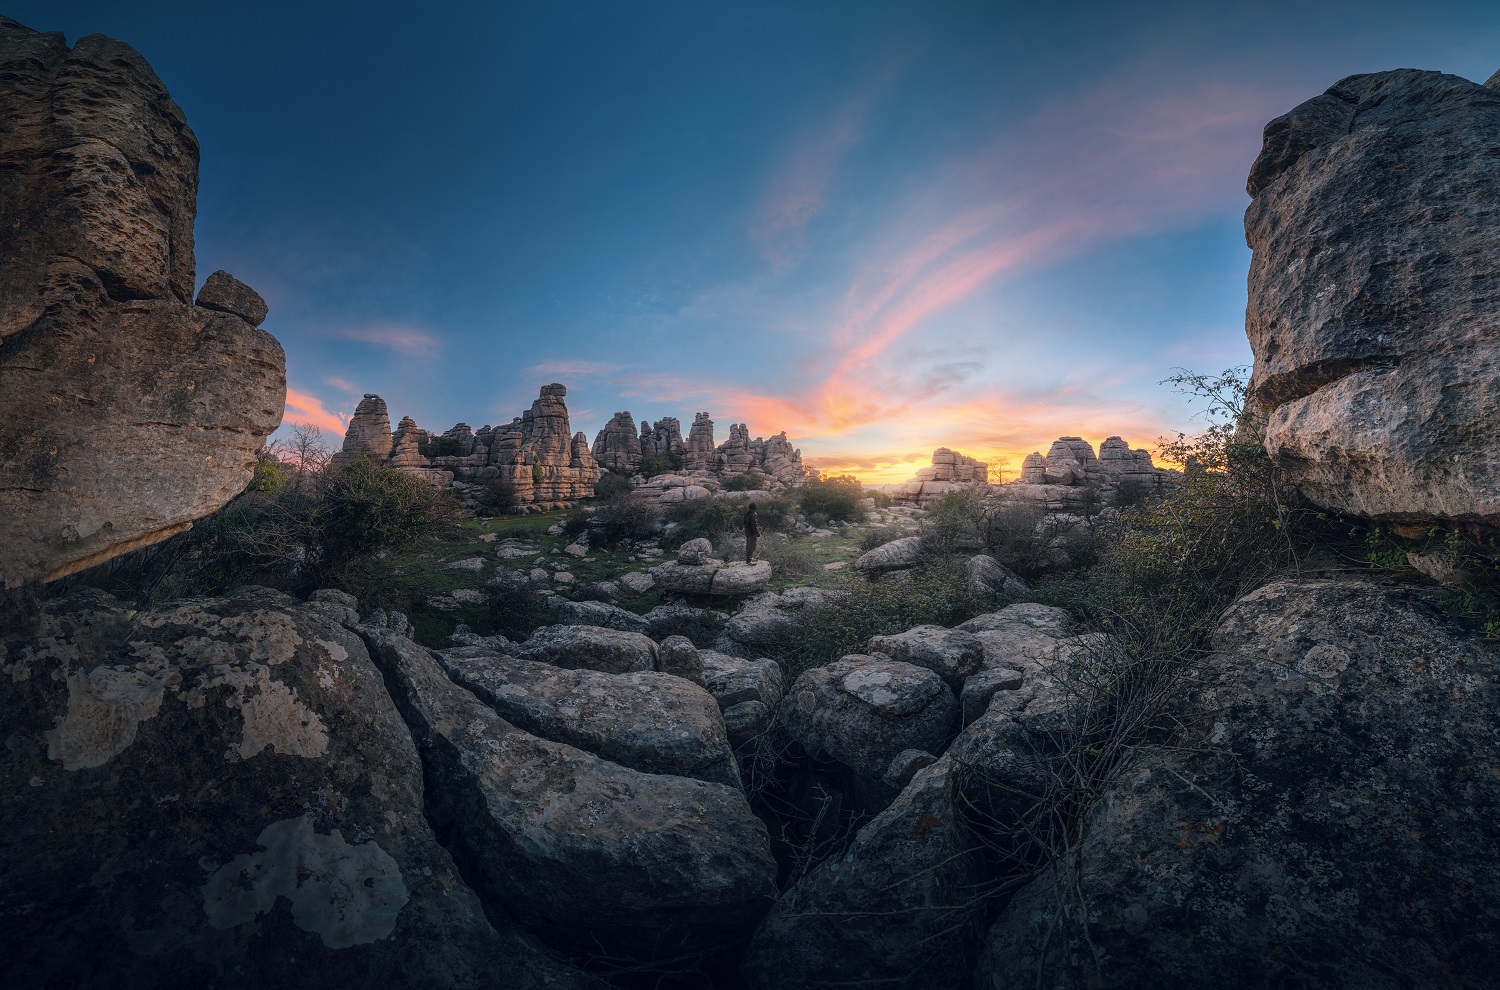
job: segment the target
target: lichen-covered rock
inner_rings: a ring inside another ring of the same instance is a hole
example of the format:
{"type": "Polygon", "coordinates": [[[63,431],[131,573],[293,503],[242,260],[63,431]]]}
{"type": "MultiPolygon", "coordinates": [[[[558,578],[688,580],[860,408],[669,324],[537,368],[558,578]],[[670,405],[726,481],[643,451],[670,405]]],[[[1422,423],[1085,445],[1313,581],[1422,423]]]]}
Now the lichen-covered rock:
{"type": "Polygon", "coordinates": [[[659,645],[659,668],[662,672],[686,679],[700,686],[705,685],[705,671],[702,656],[690,639],[680,635],[673,635],[662,640],[659,645]]]}
{"type": "Polygon", "coordinates": [[[656,670],[658,665],[658,645],[642,633],[585,625],[553,625],[536,629],[525,643],[514,646],[511,651],[517,656],[567,669],[584,669],[610,673],[621,673],[656,670]]]}
{"type": "Polygon", "coordinates": [[[1069,637],[1073,619],[1061,608],[1033,603],[1022,603],[978,616],[956,626],[957,630],[972,634],[980,642],[985,654],[983,668],[987,670],[1010,669],[1029,671],[1036,667],[1039,659],[1049,659],[1058,643],[1069,637]]]}
{"type": "Polygon", "coordinates": [[[573,951],[644,960],[667,959],[720,948],[746,937],[776,895],[776,869],[766,830],[736,788],[682,777],[643,773],[520,730],[447,678],[429,652],[390,631],[360,627],[417,741],[426,772],[428,806],[435,823],[446,829],[482,895],[513,910],[519,922],[573,951]]]}
{"type": "Polygon", "coordinates": [[[615,605],[596,601],[572,601],[555,597],[549,604],[555,609],[559,625],[591,626],[641,634],[649,632],[649,624],[642,616],[615,605]]]}
{"type": "Polygon", "coordinates": [[[874,575],[913,567],[923,559],[922,539],[919,535],[900,538],[866,552],[855,561],[855,566],[860,572],[874,575]]]}
{"type": "Polygon", "coordinates": [[[783,732],[810,754],[824,754],[848,767],[866,781],[880,781],[893,758],[905,748],[943,752],[955,726],[958,705],[952,692],[933,671],[906,663],[854,654],[826,666],[806,671],[796,679],[781,702],[779,716],[783,732]]]}
{"type": "Polygon", "coordinates": [[[1252,391],[1269,414],[1265,443],[1285,479],[1320,506],[1365,517],[1402,521],[1455,520],[1500,524],[1500,465],[1490,411],[1500,399],[1500,272],[1492,262],[1500,250],[1500,104],[1493,90],[1450,74],[1404,69],[1349,77],[1266,126],[1262,152],[1251,169],[1245,231],[1252,253],[1245,329],[1255,356],[1252,391]]]}
{"type": "Polygon", "coordinates": [[[738,772],[716,700],[701,688],[677,677],[651,671],[612,675],[588,670],[567,670],[505,655],[488,648],[463,647],[439,652],[438,659],[449,676],[518,728],[547,739],[572,745],[608,760],[644,772],[690,777],[739,788],[738,772]]]}
{"type": "Polygon", "coordinates": [[[981,554],[970,558],[965,565],[965,572],[971,591],[984,598],[993,599],[1003,596],[1018,596],[1027,594],[1030,590],[1025,581],[988,554],[981,554]]]}
{"type": "Polygon", "coordinates": [[[699,655],[703,666],[704,686],[713,695],[723,714],[732,744],[737,747],[759,736],[769,728],[777,706],[784,696],[784,674],[775,660],[765,659],[747,660],[704,649],[699,655]]]}
{"type": "Polygon", "coordinates": [[[5,408],[0,430],[0,578],[6,585],[58,578],[177,533],[224,505],[250,482],[262,440],[281,423],[285,393],[285,357],[276,339],[235,314],[192,305],[198,144],[181,111],[145,60],[126,44],[98,35],[83,38],[70,50],[60,33],[40,34],[0,17],[0,144],[6,161],[0,179],[0,382],[5,408]]]}
{"type": "Polygon", "coordinates": [[[809,620],[809,613],[829,600],[830,592],[810,587],[793,587],[780,594],[764,593],[746,601],[740,611],[729,618],[715,646],[719,652],[737,656],[775,656],[786,637],[795,631],[798,625],[809,620]]]}
{"type": "Polygon", "coordinates": [[[933,625],[921,625],[898,634],[875,636],[870,639],[868,648],[871,653],[883,653],[896,660],[928,669],[938,674],[954,692],[961,690],[966,679],[980,669],[985,659],[984,644],[970,632],[933,625]]]}
{"type": "Polygon", "coordinates": [[[1494,932],[1500,920],[1500,851],[1493,839],[1500,792],[1490,768],[1500,764],[1494,717],[1500,702],[1500,665],[1494,648],[1437,610],[1422,593],[1362,580],[1278,581],[1242,598],[1215,631],[1217,654],[1195,673],[1183,739],[1144,757],[1101,795],[1088,822],[1073,881],[1088,907],[1088,933],[1070,924],[1047,932],[1058,908],[1050,875],[1020,892],[989,935],[976,986],[1027,987],[1054,986],[1068,982],[1079,959],[1099,958],[1098,986],[1193,986],[1434,988],[1489,985],[1500,963],[1494,932]]]}
{"type": "Polygon", "coordinates": [[[137,613],[101,593],[83,590],[49,604],[35,639],[0,649],[0,717],[8,742],[0,754],[0,822],[7,848],[0,858],[0,905],[6,985],[117,988],[402,985],[415,987],[592,986],[549,960],[510,929],[495,930],[424,817],[422,768],[412,741],[360,639],[337,621],[350,606],[330,597],[306,605],[266,589],[242,589],[229,596],[176,602],[137,613]]]}

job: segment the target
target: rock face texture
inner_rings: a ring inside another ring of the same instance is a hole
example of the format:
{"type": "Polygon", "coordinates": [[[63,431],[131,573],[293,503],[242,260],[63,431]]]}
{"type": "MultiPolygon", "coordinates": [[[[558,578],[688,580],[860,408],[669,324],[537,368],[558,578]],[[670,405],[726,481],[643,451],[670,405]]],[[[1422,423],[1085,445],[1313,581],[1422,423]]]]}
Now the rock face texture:
{"type": "Polygon", "coordinates": [[[285,393],[284,353],[274,338],[254,325],[265,312],[258,296],[226,275],[215,273],[195,307],[193,237],[199,148],[184,116],[146,61],[128,45],[95,34],[69,49],[60,34],[39,34],[0,16],[0,150],[0,390],[5,406],[0,437],[0,576],[6,584],[53,579],[170,536],[221,507],[249,483],[261,441],[280,424],[285,393]]]}
{"type": "Polygon", "coordinates": [[[1500,663],[1495,650],[1414,592],[1365,580],[1275,582],[1240,599],[1215,632],[1217,655],[1194,680],[1202,687],[1182,710],[1193,713],[1181,743],[1149,756],[1106,789],[1089,820],[1075,876],[1090,919],[1088,934],[1068,924],[1047,933],[1058,906],[1049,874],[1020,892],[990,932],[974,986],[1066,986],[1075,975],[1105,987],[1252,986],[1431,988],[1492,985],[1500,956],[1493,934],[1500,919],[1500,851],[1493,839],[1500,794],[1492,769],[1500,759],[1493,723],[1500,700],[1500,663]]]}
{"type": "Polygon", "coordinates": [[[628,411],[615,413],[603,429],[596,435],[591,453],[602,469],[628,475],[639,471],[642,460],[642,443],[633,418],[628,411]]]}
{"type": "Polygon", "coordinates": [[[354,613],[336,599],[304,604],[266,589],[247,589],[223,598],[187,600],[138,613],[102,593],[85,589],[50,603],[34,641],[0,646],[0,713],[9,743],[0,754],[0,819],[8,850],[0,859],[1,970],[8,986],[151,987],[353,986],[392,983],[413,987],[586,986],[593,982],[554,963],[509,928],[495,929],[424,818],[422,769],[415,746],[361,640],[342,626],[354,613]]]}
{"type": "MultiPolygon", "coordinates": [[[[365,393],[348,424],[341,450],[332,457],[330,465],[335,468],[347,465],[362,456],[378,464],[391,460],[393,448],[393,437],[386,403],[379,395],[365,393]]],[[[405,418],[401,426],[406,427],[410,420],[405,418]]]]}
{"type": "Polygon", "coordinates": [[[1262,152],[1250,171],[1245,229],[1252,254],[1246,329],[1255,357],[1252,392],[1269,414],[1265,445],[1292,484],[1321,506],[1370,518],[1398,521],[1453,520],[1500,524],[1500,470],[1491,411],[1500,399],[1500,273],[1493,261],[1500,244],[1500,93],[1467,80],[1435,72],[1399,70],[1349,77],[1266,126],[1262,152]]]}
{"type": "Polygon", "coordinates": [[[689,472],[708,472],[715,463],[714,424],[708,412],[697,412],[686,442],[682,468],[689,472]]]}
{"type": "Polygon", "coordinates": [[[1012,482],[996,486],[991,491],[1001,499],[1023,502],[1054,512],[1078,511],[1087,501],[1106,505],[1125,490],[1129,490],[1134,498],[1160,493],[1180,479],[1180,472],[1155,466],[1149,451],[1142,448],[1132,450],[1120,436],[1111,436],[1101,443],[1097,456],[1091,444],[1080,437],[1069,436],[1054,441],[1046,456],[1034,451],[1024,459],[1020,477],[1012,482]]]}
{"type": "Polygon", "coordinates": [[[518,729],[446,677],[428,651],[391,631],[362,626],[360,631],[370,645],[413,732],[424,761],[432,816],[448,829],[486,897],[545,927],[554,941],[575,951],[650,960],[715,949],[743,937],[776,897],[776,867],[765,826],[754,816],[739,789],[687,778],[640,772],[518,729]]]}

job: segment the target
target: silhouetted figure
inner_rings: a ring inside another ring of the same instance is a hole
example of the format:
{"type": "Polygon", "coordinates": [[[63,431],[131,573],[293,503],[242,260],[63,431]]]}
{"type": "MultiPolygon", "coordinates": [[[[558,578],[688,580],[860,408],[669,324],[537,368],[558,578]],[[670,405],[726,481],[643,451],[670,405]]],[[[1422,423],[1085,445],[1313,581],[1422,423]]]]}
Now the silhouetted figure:
{"type": "Polygon", "coordinates": [[[744,527],[746,542],[746,563],[748,564],[752,562],[757,541],[760,534],[757,505],[751,501],[745,514],[744,521],[744,527]]]}

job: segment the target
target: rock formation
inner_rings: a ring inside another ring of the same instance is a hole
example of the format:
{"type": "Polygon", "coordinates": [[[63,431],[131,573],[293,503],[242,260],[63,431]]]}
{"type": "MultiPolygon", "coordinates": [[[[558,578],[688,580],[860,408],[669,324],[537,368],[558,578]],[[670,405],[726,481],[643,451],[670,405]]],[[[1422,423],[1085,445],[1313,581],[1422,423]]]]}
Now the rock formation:
{"type": "Polygon", "coordinates": [[[993,489],[997,497],[1034,503],[1053,511],[1072,511],[1090,499],[1097,503],[1111,503],[1124,485],[1135,489],[1132,497],[1160,492],[1164,486],[1175,484],[1180,477],[1180,472],[1155,466],[1148,450],[1131,448],[1120,436],[1112,436],[1103,441],[1096,456],[1093,447],[1081,437],[1069,436],[1054,441],[1046,456],[1036,451],[1025,457],[1019,479],[993,489]]]}
{"type": "Polygon", "coordinates": [[[983,491],[988,488],[988,464],[942,446],[933,452],[930,466],[918,470],[915,477],[893,492],[892,498],[921,505],[932,503],[949,491],[968,489],[983,491]]]}
{"type": "Polygon", "coordinates": [[[1252,394],[1268,413],[1265,446],[1289,481],[1320,506],[1364,517],[1397,521],[1457,520],[1500,525],[1500,459],[1495,456],[1493,411],[1500,399],[1500,185],[1500,83],[1483,86],[1452,75],[1404,69],[1349,77],[1266,125],[1262,150],[1249,174],[1245,232],[1252,254],[1246,329],[1255,357],[1252,394]]]}
{"type": "Polygon", "coordinates": [[[337,463],[346,463],[360,454],[441,487],[471,485],[499,477],[512,482],[520,504],[553,508],[592,495],[601,472],[583,433],[571,433],[565,401],[566,387],[556,383],[543,386],[533,406],[509,424],[475,430],[461,422],[437,437],[419,428],[410,417],[403,417],[394,436],[390,435],[385,402],[376,395],[366,394],[350,424],[337,463]]]}
{"type": "Polygon", "coordinates": [[[643,458],[669,462],[679,462],[686,452],[686,444],[683,439],[679,420],[674,417],[665,417],[653,424],[643,423],[641,429],[641,443],[643,458]]]}
{"type": "Polygon", "coordinates": [[[209,278],[194,306],[194,227],[199,146],[181,111],[144,58],[121,42],[94,34],[69,49],[61,34],[40,34],[0,16],[0,155],[0,392],[6,404],[0,434],[0,575],[6,585],[57,578],[177,533],[219,508],[249,484],[261,443],[281,422],[285,392],[284,353],[272,335],[256,328],[267,308],[254,292],[220,271],[209,278]]]}
{"type": "Polygon", "coordinates": [[[715,448],[713,434],[714,423],[707,412],[697,412],[688,436],[683,459],[683,469],[689,472],[708,472],[715,464],[715,448]]]}
{"type": "Polygon", "coordinates": [[[616,413],[595,438],[591,453],[602,469],[626,475],[635,474],[640,468],[643,455],[641,436],[637,432],[634,420],[629,411],[616,413]]]}
{"type": "MultiPolygon", "coordinates": [[[[341,450],[330,459],[330,467],[337,469],[363,457],[377,464],[386,462],[392,457],[393,440],[386,403],[380,396],[367,393],[362,398],[348,424],[341,450]]],[[[403,420],[403,427],[410,421],[403,420]]]]}

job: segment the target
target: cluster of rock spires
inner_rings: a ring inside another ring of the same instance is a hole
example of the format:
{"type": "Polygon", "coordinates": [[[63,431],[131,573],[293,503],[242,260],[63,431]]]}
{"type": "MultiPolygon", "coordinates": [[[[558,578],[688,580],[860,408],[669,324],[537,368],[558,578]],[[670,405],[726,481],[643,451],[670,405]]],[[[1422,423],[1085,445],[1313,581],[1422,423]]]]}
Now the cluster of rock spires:
{"type": "Polygon", "coordinates": [[[686,484],[664,484],[660,488],[698,487],[707,492],[726,479],[749,473],[762,489],[776,491],[800,485],[809,477],[799,449],[793,449],[785,431],[769,438],[750,438],[747,424],[731,424],[729,439],[715,447],[714,422],[707,411],[696,413],[686,441],[682,439],[679,420],[668,417],[653,423],[643,421],[638,434],[631,412],[616,412],[604,428],[597,433],[592,448],[594,458],[603,469],[623,475],[637,475],[645,471],[648,477],[670,474],[688,479],[686,484]]]}
{"type": "Polygon", "coordinates": [[[1025,457],[1020,477],[1006,484],[989,484],[987,464],[945,447],[934,450],[930,467],[920,469],[915,477],[892,492],[893,499],[927,507],[950,491],[968,490],[1003,498],[1029,501],[1060,510],[1089,494],[1098,499],[1108,500],[1124,485],[1137,485],[1145,494],[1158,493],[1181,478],[1178,470],[1156,467],[1147,449],[1132,449],[1117,435],[1102,441],[1097,456],[1091,444],[1080,437],[1073,436],[1056,439],[1045,456],[1036,451],[1025,457]]]}
{"type": "MultiPolygon", "coordinates": [[[[415,643],[407,620],[326,589],[303,601],[259,587],[136,609],[86,587],[47,602],[30,639],[0,641],[0,832],[0,974],[17,987],[604,987],[567,959],[606,959],[630,975],[746,946],[738,968],[752,990],[858,984],[915,987],[1482,987],[1500,972],[1496,648],[1418,589],[1340,576],[1273,579],[1219,616],[1170,745],[1141,744],[1036,877],[1017,860],[1061,755],[1091,753],[1101,726],[1079,711],[1068,677],[1112,661],[1107,637],[1077,634],[1062,609],[1017,603],[949,628],[919,625],[791,678],[765,652],[830,594],[807,587],[759,596],[729,620],[712,651],[676,636],[576,625],[542,627],[521,644],[490,636],[432,651],[415,643]],[[818,782],[871,814],[842,850],[780,885],[769,831],[751,809],[742,776],[764,735],[831,769],[818,782]]],[[[160,537],[243,488],[256,445],[279,417],[280,349],[258,328],[266,309],[248,288],[217,272],[189,305],[196,147],[179,110],[135,51],[97,36],[67,45],[0,18],[1,202],[0,373],[10,414],[0,436],[6,581],[53,577],[160,537]],[[77,427],[76,396],[96,418],[77,427]]],[[[1272,454],[1314,503],[1382,519],[1500,524],[1500,464],[1488,415],[1500,376],[1494,341],[1500,94],[1452,76],[1405,70],[1351,78],[1271,124],[1250,179],[1251,303],[1247,318],[1272,454]]],[[[555,493],[587,451],[546,389],[530,415],[503,429],[432,436],[378,422],[373,400],[355,442],[423,472],[521,464],[555,493]]],[[[1122,443],[1099,453],[1067,437],[1013,487],[1070,491],[1157,474],[1122,443]]],[[[896,572],[909,565],[911,545],[884,548],[861,569],[896,572]]],[[[939,482],[977,484],[975,465],[953,456],[939,482]]],[[[700,429],[692,463],[708,471],[712,428],[700,429]]],[[[715,565],[699,545],[681,568],[715,565]]]]}
{"type": "Polygon", "coordinates": [[[404,416],[393,435],[386,403],[377,395],[366,393],[350,421],[341,450],[333,457],[335,468],[363,457],[446,488],[455,481],[473,483],[498,478],[512,482],[519,503],[544,509],[564,506],[576,500],[592,496],[601,473],[582,432],[571,433],[565,401],[566,387],[556,383],[542,386],[538,400],[511,423],[496,427],[486,425],[476,432],[463,422],[437,436],[417,427],[412,418],[404,416]]]}
{"type": "Polygon", "coordinates": [[[221,507],[249,483],[261,443],[281,422],[285,392],[285,357],[275,338],[258,328],[268,310],[258,295],[223,272],[213,273],[194,301],[194,233],[199,145],[181,110],[144,59],[128,46],[100,35],[83,38],[70,50],[60,33],[40,34],[0,16],[0,239],[0,467],[0,579],[7,585],[54,579],[173,535],[221,507]]]}

